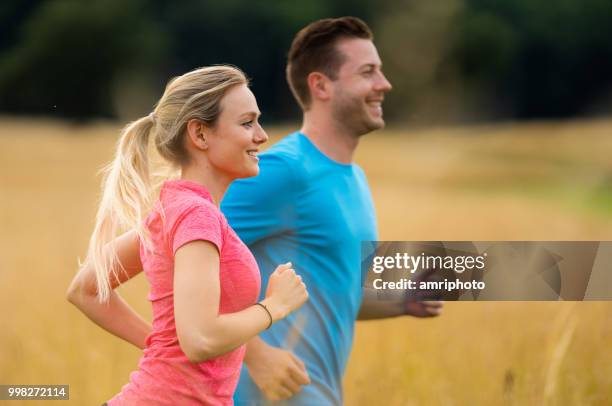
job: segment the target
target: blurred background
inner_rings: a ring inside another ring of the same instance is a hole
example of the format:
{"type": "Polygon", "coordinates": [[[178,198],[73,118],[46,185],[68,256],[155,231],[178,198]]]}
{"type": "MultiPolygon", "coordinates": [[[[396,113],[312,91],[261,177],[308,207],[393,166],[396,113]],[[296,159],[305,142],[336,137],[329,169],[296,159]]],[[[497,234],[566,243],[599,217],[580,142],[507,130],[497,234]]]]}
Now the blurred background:
{"type": "MultiPolygon", "coordinates": [[[[0,6],[0,307],[4,309],[0,334],[0,384],[70,384],[71,404],[100,404],[119,390],[135,367],[141,352],[100,330],[64,300],[64,292],[77,269],[77,257],[84,255],[96,208],[100,181],[98,170],[111,159],[120,128],[129,120],[148,114],[169,78],[200,66],[223,63],[236,64],[250,76],[272,144],[299,126],[300,114],[284,80],[285,55],[296,31],[317,18],[356,15],[372,27],[385,72],[394,87],[384,104],[388,128],[363,138],[356,159],[368,175],[378,214],[381,240],[611,240],[612,232],[612,0],[499,0],[325,1],[291,2],[226,0],[221,2],[141,0],[4,0],[0,6]]],[[[359,323],[345,382],[346,405],[605,405],[612,397],[612,305],[604,302],[574,303],[447,303],[444,315],[434,320],[399,319],[359,323]]],[[[119,290],[143,316],[150,318],[146,279],[141,275],[119,290]]]]}
{"type": "Polygon", "coordinates": [[[0,112],[85,120],[93,118],[127,118],[148,112],[161,93],[168,78],[203,65],[229,63],[242,67],[253,80],[253,88],[269,123],[294,120],[298,111],[284,82],[285,55],[296,31],[317,18],[355,14],[371,24],[387,75],[393,80],[394,90],[385,105],[387,120],[402,124],[504,120],[604,115],[612,110],[612,3],[608,0],[562,0],[554,3],[535,0],[429,0],[350,0],[294,2],[229,0],[218,2],[191,0],[172,2],[157,0],[5,0],[0,8],[0,112]]]}

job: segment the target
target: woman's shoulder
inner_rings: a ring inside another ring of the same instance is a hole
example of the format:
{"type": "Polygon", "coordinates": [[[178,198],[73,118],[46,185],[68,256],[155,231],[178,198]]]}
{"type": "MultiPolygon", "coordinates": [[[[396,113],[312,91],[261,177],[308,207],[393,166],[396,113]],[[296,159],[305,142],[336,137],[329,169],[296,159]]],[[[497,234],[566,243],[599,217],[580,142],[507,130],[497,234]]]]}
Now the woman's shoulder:
{"type": "Polygon", "coordinates": [[[156,234],[162,233],[168,236],[173,236],[179,228],[186,228],[194,230],[201,229],[211,229],[223,236],[227,233],[228,224],[220,210],[216,207],[203,187],[199,191],[194,185],[187,183],[177,184],[166,182],[162,188],[158,199],[145,221],[147,228],[156,234]]]}
{"type": "Polygon", "coordinates": [[[167,202],[163,207],[163,211],[162,216],[169,232],[180,225],[192,228],[217,228],[224,234],[227,226],[224,216],[213,203],[202,198],[194,197],[184,197],[167,202]]]}

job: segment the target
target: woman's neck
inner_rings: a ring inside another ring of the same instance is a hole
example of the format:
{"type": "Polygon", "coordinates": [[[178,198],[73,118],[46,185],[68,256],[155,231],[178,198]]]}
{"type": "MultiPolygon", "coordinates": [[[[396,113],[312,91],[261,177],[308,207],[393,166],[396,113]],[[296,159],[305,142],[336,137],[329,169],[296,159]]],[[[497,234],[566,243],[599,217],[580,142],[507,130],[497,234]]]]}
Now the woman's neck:
{"type": "Polygon", "coordinates": [[[205,187],[210,194],[214,204],[218,207],[220,207],[221,202],[232,180],[223,174],[216,172],[212,166],[205,164],[189,164],[191,165],[181,167],[181,179],[197,183],[205,187]]]}

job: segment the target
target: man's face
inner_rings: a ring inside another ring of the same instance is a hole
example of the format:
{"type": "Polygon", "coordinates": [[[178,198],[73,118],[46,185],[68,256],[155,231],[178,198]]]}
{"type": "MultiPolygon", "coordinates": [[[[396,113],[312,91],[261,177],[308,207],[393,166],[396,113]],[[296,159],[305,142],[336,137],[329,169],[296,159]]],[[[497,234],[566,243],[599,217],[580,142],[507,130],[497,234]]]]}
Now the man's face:
{"type": "Polygon", "coordinates": [[[337,79],[332,82],[333,88],[331,103],[332,113],[336,120],[352,130],[356,135],[360,136],[377,129],[384,127],[382,104],[385,93],[391,90],[391,85],[382,72],[381,68],[382,64],[376,48],[371,40],[363,39],[344,39],[337,44],[338,51],[344,53],[345,61],[338,70],[337,79]]]}

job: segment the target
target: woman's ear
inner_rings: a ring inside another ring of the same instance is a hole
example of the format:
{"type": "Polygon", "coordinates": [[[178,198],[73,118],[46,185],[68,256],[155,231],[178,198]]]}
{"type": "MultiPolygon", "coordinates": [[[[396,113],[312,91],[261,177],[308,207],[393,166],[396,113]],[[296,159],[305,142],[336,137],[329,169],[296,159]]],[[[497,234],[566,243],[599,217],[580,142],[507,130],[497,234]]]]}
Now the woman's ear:
{"type": "Polygon", "coordinates": [[[196,119],[190,119],[187,124],[186,131],[187,129],[187,137],[190,143],[196,148],[202,150],[208,150],[208,144],[207,139],[210,133],[210,129],[205,123],[200,120],[196,119]]]}

